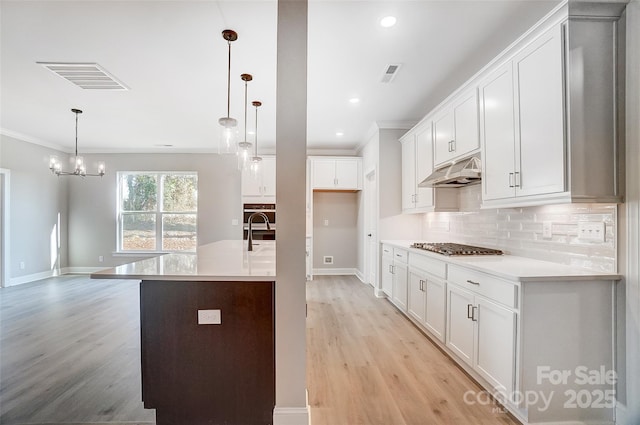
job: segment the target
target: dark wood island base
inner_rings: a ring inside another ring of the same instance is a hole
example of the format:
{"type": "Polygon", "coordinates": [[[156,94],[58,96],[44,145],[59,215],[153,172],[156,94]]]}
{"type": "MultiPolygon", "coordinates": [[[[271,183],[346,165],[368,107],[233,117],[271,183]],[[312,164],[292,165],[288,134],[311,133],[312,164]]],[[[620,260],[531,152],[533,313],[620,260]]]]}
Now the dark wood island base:
{"type": "Polygon", "coordinates": [[[266,425],[272,423],[275,400],[274,301],[274,282],[177,281],[143,280],[140,285],[142,372],[142,396],[145,408],[156,408],[156,425],[266,425]],[[220,310],[220,324],[198,324],[198,310],[220,310]]]}

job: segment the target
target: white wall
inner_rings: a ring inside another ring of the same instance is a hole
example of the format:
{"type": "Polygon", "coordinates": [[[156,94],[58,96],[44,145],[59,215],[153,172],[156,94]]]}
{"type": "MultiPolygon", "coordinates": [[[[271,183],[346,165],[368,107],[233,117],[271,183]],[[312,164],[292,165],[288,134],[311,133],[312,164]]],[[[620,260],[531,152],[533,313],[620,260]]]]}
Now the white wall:
{"type": "Polygon", "coordinates": [[[68,197],[67,182],[64,177],[56,177],[48,169],[50,155],[55,155],[64,160],[69,157],[64,153],[30,143],[25,142],[0,134],[0,168],[8,169],[11,173],[10,184],[10,240],[8,246],[11,261],[8,265],[10,272],[9,285],[52,275],[68,265],[67,211],[68,197]],[[20,269],[20,263],[24,263],[24,269],[20,269]]]}
{"type": "Polygon", "coordinates": [[[235,156],[223,156],[215,154],[168,154],[104,154],[84,155],[89,169],[92,163],[102,159],[106,162],[107,174],[102,178],[93,177],[84,179],[69,178],[69,267],[109,267],[134,261],[135,257],[113,256],[117,246],[116,236],[117,171],[193,171],[198,173],[198,245],[226,239],[241,239],[242,208],[240,182],[241,176],[237,168],[235,156]],[[232,219],[239,219],[240,226],[232,226],[232,219]],[[98,256],[104,256],[104,262],[98,262],[98,256]]]}
{"type": "Polygon", "coordinates": [[[358,262],[358,194],[353,192],[314,192],[313,231],[313,260],[314,270],[342,268],[356,269],[358,262]],[[334,256],[334,264],[325,265],[323,261],[323,256],[334,256]],[[327,219],[328,225],[324,224],[327,219]]]}

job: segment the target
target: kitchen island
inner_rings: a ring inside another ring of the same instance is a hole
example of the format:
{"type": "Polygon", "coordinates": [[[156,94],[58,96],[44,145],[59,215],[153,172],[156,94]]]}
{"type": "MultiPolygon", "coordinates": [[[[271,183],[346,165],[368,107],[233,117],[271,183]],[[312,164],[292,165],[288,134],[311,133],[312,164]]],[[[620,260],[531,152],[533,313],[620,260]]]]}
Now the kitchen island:
{"type": "Polygon", "coordinates": [[[275,241],[254,242],[254,251],[247,253],[246,242],[239,240],[221,241],[198,247],[197,253],[175,253],[147,259],[91,274],[95,279],[140,279],[140,309],[142,396],[145,408],[156,409],[156,425],[253,424],[272,424],[275,399],[274,301],[275,287],[275,241]]]}

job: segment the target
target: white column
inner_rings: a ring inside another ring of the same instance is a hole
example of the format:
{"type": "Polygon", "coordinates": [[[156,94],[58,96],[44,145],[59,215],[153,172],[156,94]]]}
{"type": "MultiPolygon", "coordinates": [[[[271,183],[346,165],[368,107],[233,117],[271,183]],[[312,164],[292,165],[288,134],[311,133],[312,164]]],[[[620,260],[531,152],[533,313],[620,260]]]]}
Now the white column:
{"type": "Polygon", "coordinates": [[[305,233],[306,205],[305,188],[306,178],[307,64],[307,0],[278,0],[276,140],[276,193],[278,221],[276,253],[277,257],[276,270],[276,404],[273,417],[275,425],[307,425],[310,418],[306,395],[306,346],[305,233]]]}

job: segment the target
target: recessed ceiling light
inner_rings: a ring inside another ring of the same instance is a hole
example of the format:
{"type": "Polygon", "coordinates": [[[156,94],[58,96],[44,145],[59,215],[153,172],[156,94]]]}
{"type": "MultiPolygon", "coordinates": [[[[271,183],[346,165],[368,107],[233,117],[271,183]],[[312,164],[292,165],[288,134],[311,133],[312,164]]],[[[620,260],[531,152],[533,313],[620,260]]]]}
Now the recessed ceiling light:
{"type": "Polygon", "coordinates": [[[394,16],[386,16],[380,20],[380,24],[381,26],[386,28],[391,27],[395,25],[397,20],[396,19],[394,16]]]}
{"type": "Polygon", "coordinates": [[[341,137],[345,134],[342,132],[336,132],[336,136],[339,137],[341,137]]]}
{"type": "Polygon", "coordinates": [[[356,104],[360,102],[360,99],[356,97],[354,97],[349,99],[349,102],[353,104],[356,104]]]}

